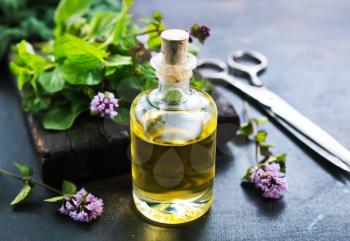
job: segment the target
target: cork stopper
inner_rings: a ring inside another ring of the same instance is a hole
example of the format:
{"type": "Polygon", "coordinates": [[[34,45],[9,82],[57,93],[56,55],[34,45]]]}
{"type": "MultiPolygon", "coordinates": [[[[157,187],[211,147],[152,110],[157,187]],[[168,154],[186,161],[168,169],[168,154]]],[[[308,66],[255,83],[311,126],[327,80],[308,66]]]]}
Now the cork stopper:
{"type": "Polygon", "coordinates": [[[172,65],[181,65],[185,64],[187,55],[187,49],[189,37],[189,35],[186,31],[178,29],[170,29],[162,32],[161,37],[162,40],[161,51],[163,55],[163,60],[165,64],[172,65]]]}
{"type": "Polygon", "coordinates": [[[161,35],[162,43],[161,52],[152,57],[150,62],[152,66],[156,71],[157,76],[159,77],[161,81],[169,83],[185,83],[189,80],[192,75],[192,71],[196,66],[196,58],[191,54],[187,52],[188,43],[189,35],[186,31],[177,29],[164,30],[161,35]]]}

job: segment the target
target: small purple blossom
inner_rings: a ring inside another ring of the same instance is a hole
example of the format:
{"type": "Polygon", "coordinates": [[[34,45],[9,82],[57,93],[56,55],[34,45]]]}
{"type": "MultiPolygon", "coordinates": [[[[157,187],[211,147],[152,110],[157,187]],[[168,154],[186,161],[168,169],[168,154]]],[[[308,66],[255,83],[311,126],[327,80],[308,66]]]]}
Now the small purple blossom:
{"type": "Polygon", "coordinates": [[[103,93],[99,92],[98,94],[94,96],[92,100],[90,105],[90,109],[93,114],[98,114],[102,117],[108,116],[110,118],[114,118],[118,113],[115,109],[119,106],[118,99],[116,99],[113,93],[109,92],[105,92],[103,93]]]}
{"type": "Polygon", "coordinates": [[[191,37],[190,42],[192,42],[192,37],[196,38],[200,41],[199,42],[203,44],[205,41],[210,35],[210,28],[204,25],[201,26],[197,24],[195,24],[191,27],[190,32],[191,37]]]}
{"type": "Polygon", "coordinates": [[[102,214],[103,208],[103,200],[98,198],[92,194],[88,192],[83,188],[75,194],[71,196],[66,196],[62,205],[58,210],[61,214],[69,215],[73,220],[83,222],[89,222],[98,218],[102,214]]]}
{"type": "Polygon", "coordinates": [[[276,163],[270,163],[272,164],[267,163],[260,167],[255,167],[253,173],[251,177],[251,182],[255,183],[255,186],[263,191],[263,196],[267,198],[277,199],[281,197],[284,192],[288,191],[288,187],[286,178],[284,174],[280,170],[280,165],[276,163]]]}

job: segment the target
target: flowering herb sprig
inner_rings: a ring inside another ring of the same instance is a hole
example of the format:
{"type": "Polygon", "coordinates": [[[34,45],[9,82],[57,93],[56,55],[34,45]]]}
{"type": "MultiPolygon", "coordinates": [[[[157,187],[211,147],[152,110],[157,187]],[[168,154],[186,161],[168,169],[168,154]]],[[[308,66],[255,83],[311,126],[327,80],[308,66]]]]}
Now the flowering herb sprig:
{"type": "Polygon", "coordinates": [[[243,182],[252,183],[259,189],[262,191],[262,195],[266,198],[277,199],[281,197],[283,193],[288,191],[288,187],[287,180],[285,175],[286,171],[286,154],[273,155],[270,150],[273,146],[266,143],[267,132],[263,130],[257,130],[257,126],[262,126],[267,121],[267,117],[252,117],[250,114],[248,103],[244,101],[244,107],[247,118],[247,123],[242,124],[240,128],[240,134],[241,134],[254,141],[255,145],[255,158],[256,164],[253,166],[248,168],[243,178],[243,182]]]}
{"type": "Polygon", "coordinates": [[[59,196],[57,196],[44,200],[44,201],[52,203],[60,202],[62,204],[58,211],[63,214],[70,216],[73,220],[83,222],[89,222],[94,220],[101,216],[103,209],[103,200],[96,197],[93,194],[89,193],[83,188],[79,191],[77,191],[77,187],[71,182],[64,180],[62,184],[62,190],[59,190],[46,184],[36,180],[32,178],[33,172],[31,168],[25,165],[19,163],[15,163],[16,167],[22,175],[18,175],[16,174],[0,168],[0,175],[6,176],[22,181],[23,183],[22,189],[20,191],[10,204],[13,206],[19,205],[29,199],[32,193],[32,189],[36,186],[40,186],[49,190],[59,196]]]}
{"type": "Polygon", "coordinates": [[[197,24],[195,24],[191,26],[190,33],[190,42],[194,41],[192,39],[192,38],[196,38],[202,44],[204,44],[205,40],[210,36],[210,28],[204,25],[201,26],[197,24]]]}

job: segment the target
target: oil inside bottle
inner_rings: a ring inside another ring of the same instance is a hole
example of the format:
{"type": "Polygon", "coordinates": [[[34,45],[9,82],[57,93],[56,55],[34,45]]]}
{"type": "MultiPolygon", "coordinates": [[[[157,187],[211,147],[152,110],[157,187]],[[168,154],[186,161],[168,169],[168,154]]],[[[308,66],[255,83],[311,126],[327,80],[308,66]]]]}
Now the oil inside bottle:
{"type": "MultiPolygon", "coordinates": [[[[213,195],[213,184],[215,171],[216,115],[210,115],[200,109],[191,110],[171,111],[152,109],[147,112],[147,107],[134,113],[145,113],[141,118],[142,124],[132,117],[131,126],[131,141],[133,193],[135,203],[138,209],[143,215],[152,220],[163,223],[174,224],[189,222],[203,215],[211,206],[213,195]]],[[[205,94],[201,94],[201,103],[205,105],[211,103],[210,97],[205,94]]],[[[144,94],[138,98],[141,103],[147,101],[144,94]]]]}

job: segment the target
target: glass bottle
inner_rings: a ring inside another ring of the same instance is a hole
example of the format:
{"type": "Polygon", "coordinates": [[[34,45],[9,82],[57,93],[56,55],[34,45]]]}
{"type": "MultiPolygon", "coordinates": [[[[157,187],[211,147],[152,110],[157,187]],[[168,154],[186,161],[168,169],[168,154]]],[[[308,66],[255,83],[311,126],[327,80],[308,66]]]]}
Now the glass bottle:
{"type": "Polygon", "coordinates": [[[196,58],[187,52],[187,46],[189,37],[188,33],[182,30],[173,29],[164,31],[161,36],[162,40],[162,52],[151,58],[151,65],[155,68],[159,83],[158,88],[147,90],[139,94],[134,100],[131,107],[131,144],[132,166],[133,200],[138,211],[147,218],[153,221],[166,224],[179,224],[192,221],[200,217],[210,208],[213,198],[213,186],[215,171],[216,138],[217,118],[217,108],[211,97],[206,93],[198,89],[190,88],[189,80],[196,65],[196,58]]]}

